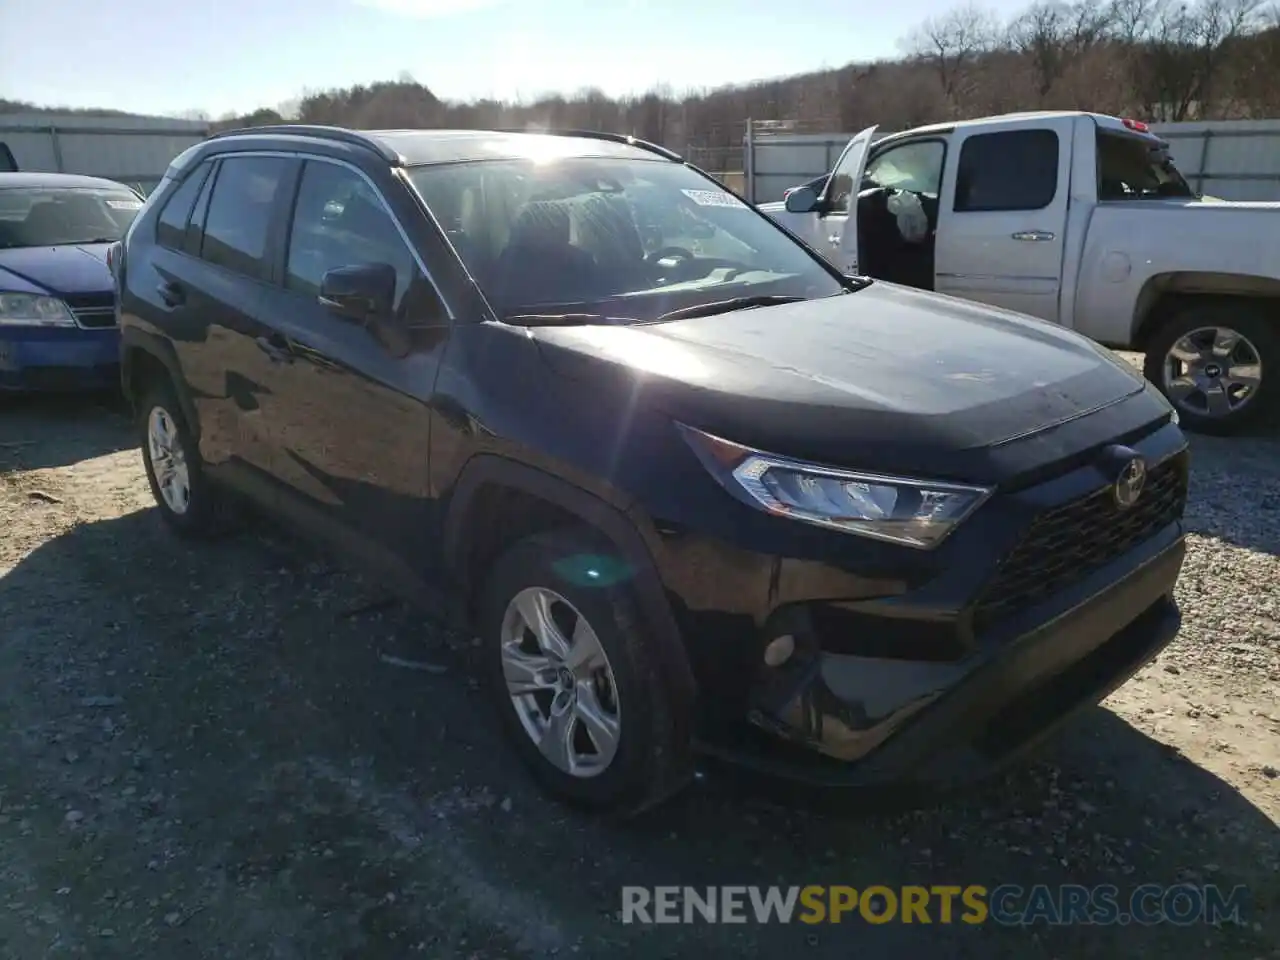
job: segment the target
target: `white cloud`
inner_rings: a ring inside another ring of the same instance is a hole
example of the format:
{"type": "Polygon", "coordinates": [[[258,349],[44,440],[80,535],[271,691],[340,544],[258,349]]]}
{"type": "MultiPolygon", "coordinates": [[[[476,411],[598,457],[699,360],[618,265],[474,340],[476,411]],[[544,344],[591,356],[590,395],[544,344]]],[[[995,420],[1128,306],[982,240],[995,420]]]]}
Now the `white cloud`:
{"type": "Polygon", "coordinates": [[[423,19],[442,17],[500,4],[506,0],[354,0],[360,5],[408,17],[423,19]]]}

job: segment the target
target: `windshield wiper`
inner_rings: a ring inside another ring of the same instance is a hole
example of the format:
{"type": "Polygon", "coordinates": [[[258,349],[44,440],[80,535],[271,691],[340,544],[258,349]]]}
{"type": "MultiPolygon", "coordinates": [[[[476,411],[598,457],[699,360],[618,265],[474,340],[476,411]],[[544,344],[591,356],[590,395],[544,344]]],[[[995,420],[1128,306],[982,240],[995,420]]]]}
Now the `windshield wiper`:
{"type": "Polygon", "coordinates": [[[797,296],[768,295],[738,297],[710,303],[693,305],[673,310],[659,316],[655,322],[695,318],[733,312],[739,310],[799,302],[809,298],[797,296]]]}

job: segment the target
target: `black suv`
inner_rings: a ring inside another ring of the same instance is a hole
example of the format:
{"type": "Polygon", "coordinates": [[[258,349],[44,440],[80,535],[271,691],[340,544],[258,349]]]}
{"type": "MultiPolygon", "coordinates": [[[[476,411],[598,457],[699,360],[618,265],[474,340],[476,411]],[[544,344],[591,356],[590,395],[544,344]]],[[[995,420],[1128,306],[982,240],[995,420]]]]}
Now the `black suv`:
{"type": "Polygon", "coordinates": [[[566,800],[632,810],[667,796],[690,778],[694,753],[708,752],[820,785],[953,784],[991,771],[1078,706],[1097,702],[1171,641],[1180,623],[1172,593],[1182,562],[1187,446],[1168,403],[1123,361],[1075,333],[1019,315],[835,272],[817,254],[708,176],[655,145],[607,134],[349,130],[285,125],[220,134],[177,157],[116,253],[125,391],[137,407],[145,466],[162,516],[183,535],[215,531],[230,495],[293,522],[419,599],[448,590],[479,636],[496,707],[513,745],[544,785],[566,800]]]}

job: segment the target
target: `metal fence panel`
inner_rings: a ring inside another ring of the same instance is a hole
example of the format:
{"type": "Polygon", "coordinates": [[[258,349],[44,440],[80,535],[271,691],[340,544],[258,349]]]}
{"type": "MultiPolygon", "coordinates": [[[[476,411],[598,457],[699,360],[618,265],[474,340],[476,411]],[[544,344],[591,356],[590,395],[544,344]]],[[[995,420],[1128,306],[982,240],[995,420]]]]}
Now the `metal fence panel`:
{"type": "Polygon", "coordinates": [[[209,124],[160,118],[129,118],[18,114],[0,116],[0,142],[8,145],[20,170],[75,173],[103,177],[129,183],[146,192],[156,184],[171,161],[186,148],[204,139],[209,133],[209,124]]]}

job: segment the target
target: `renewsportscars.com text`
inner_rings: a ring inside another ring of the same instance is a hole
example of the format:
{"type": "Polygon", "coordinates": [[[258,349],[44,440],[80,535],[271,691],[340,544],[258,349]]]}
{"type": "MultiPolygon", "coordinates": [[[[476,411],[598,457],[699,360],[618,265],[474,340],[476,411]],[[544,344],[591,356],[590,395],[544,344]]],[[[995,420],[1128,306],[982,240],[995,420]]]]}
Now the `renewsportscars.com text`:
{"type": "Polygon", "coordinates": [[[1215,886],[1142,884],[1124,892],[1117,885],[1036,885],[1028,887],[1009,884],[990,887],[979,885],[884,886],[820,886],[622,887],[621,922],[631,924],[754,923],[794,923],[817,924],[846,922],[927,924],[1072,925],[1241,924],[1244,920],[1247,891],[1240,885],[1226,892],[1215,886]]]}

